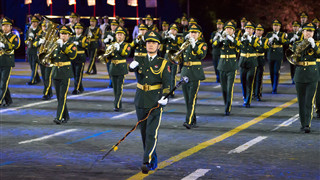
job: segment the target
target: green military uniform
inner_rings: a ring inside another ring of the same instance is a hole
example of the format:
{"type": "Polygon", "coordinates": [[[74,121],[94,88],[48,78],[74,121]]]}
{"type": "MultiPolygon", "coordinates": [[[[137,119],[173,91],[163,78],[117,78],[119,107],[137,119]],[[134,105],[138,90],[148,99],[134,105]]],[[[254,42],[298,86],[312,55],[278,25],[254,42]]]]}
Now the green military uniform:
{"type": "MultiPolygon", "coordinates": [[[[40,66],[42,78],[44,84],[43,95],[42,99],[45,100],[49,100],[53,96],[52,89],[52,67],[44,65],[40,63],[40,66]]],[[[34,46],[38,48],[41,46],[40,41],[40,39],[44,38],[46,33],[46,32],[41,30],[39,34],[38,34],[34,43],[34,46]]],[[[45,22],[44,22],[40,25],[42,26],[46,26],[45,22]]]]}
{"type": "MultiPolygon", "coordinates": [[[[104,39],[104,43],[107,49],[107,46],[116,41],[115,32],[110,29],[110,30],[105,32],[103,39],[104,39]]],[[[109,61],[106,63],[108,74],[109,72],[109,77],[110,75],[110,67],[111,61],[109,61]]],[[[119,26],[118,22],[116,20],[112,20],[111,25],[112,26],[119,26]]],[[[110,76],[109,79],[109,88],[112,88],[112,80],[110,76]]]]}
{"type": "MultiPolygon", "coordinates": [[[[87,37],[91,35],[92,35],[89,40],[88,51],[90,62],[86,73],[89,74],[97,74],[97,68],[96,70],[95,60],[97,52],[97,51],[99,48],[99,41],[101,37],[101,29],[97,27],[91,28],[93,27],[88,27],[85,34],[87,34],[87,37]]],[[[95,17],[91,17],[90,20],[91,21],[97,21],[95,17]]]]}
{"type": "MultiPolygon", "coordinates": [[[[38,69],[39,61],[37,55],[37,47],[33,45],[34,42],[36,37],[40,30],[39,26],[38,26],[34,29],[30,26],[25,37],[26,37],[25,42],[25,43],[27,46],[27,50],[26,50],[28,61],[30,65],[31,71],[31,76],[30,81],[26,84],[31,85],[33,85],[39,83],[40,81],[40,77],[38,73],[38,69]]],[[[39,23],[40,20],[37,17],[33,16],[31,22],[35,22],[39,23]]]]}
{"type": "MultiPolygon", "coordinates": [[[[287,38],[289,43],[289,47],[292,46],[295,41],[303,40],[302,39],[302,33],[298,31],[297,32],[293,32],[289,33],[288,34],[287,38]]],[[[294,79],[295,67],[294,65],[290,63],[290,71],[292,82],[292,84],[294,84],[293,77],[294,79]]],[[[292,24],[292,26],[298,27],[302,26],[296,21],[295,20],[292,24]]]]}
{"type": "MultiPolygon", "coordinates": [[[[170,75],[169,70],[168,61],[156,55],[153,57],[147,56],[135,59],[136,62],[138,62],[138,66],[134,68],[130,68],[130,71],[134,71],[136,74],[137,82],[137,86],[136,93],[134,101],[138,120],[144,119],[152,107],[156,107],[161,96],[165,96],[169,92],[170,84],[169,86],[170,75]]],[[[148,170],[154,170],[157,166],[157,158],[156,149],[159,130],[162,115],[163,107],[159,106],[161,107],[153,110],[147,119],[140,124],[140,128],[144,150],[143,161],[143,166],[148,168],[148,170]]],[[[148,31],[145,36],[145,40],[148,41],[158,42],[160,44],[161,40],[161,36],[157,32],[153,31],[148,31]]]]}
{"type": "MultiPolygon", "coordinates": [[[[213,64],[216,76],[216,82],[220,82],[220,74],[218,69],[217,69],[219,62],[220,57],[220,53],[221,47],[219,46],[212,45],[212,56],[213,64]]],[[[222,34],[223,30],[218,31],[218,30],[211,33],[210,44],[213,44],[222,34]]],[[[218,19],[216,22],[216,24],[224,24],[221,19],[218,19]]]]}
{"type": "Polygon", "coordinates": [[[129,31],[125,26],[124,28],[124,21],[121,17],[119,20],[119,25],[123,28],[126,33],[125,41],[128,41],[129,39],[129,31]],[[123,24],[123,26],[121,25],[120,24],[120,23],[123,24]]]}
{"type": "MultiPolygon", "coordinates": [[[[134,59],[143,58],[147,55],[146,46],[145,39],[144,41],[144,36],[141,36],[141,38],[135,38],[131,44],[131,47],[135,49],[134,54],[134,59]]],[[[143,24],[139,24],[139,30],[148,30],[147,26],[143,24]]]]}
{"type": "MultiPolygon", "coordinates": [[[[213,48],[220,49],[220,61],[217,68],[219,70],[220,76],[220,81],[225,108],[225,115],[229,115],[231,111],[233,96],[234,83],[236,75],[236,70],[238,69],[237,60],[237,51],[240,45],[240,41],[236,38],[234,34],[232,34],[231,38],[216,38],[214,42],[213,43],[213,48]]],[[[232,28],[235,32],[235,25],[230,21],[229,21],[224,24],[224,29],[228,28],[232,28]]]]}
{"type": "MultiPolygon", "coordinates": [[[[71,22],[70,22],[67,24],[65,25],[68,26],[70,29],[72,33],[72,35],[75,35],[75,25],[77,24],[71,24],[71,22]]],[[[74,12],[71,12],[70,17],[73,18],[78,18],[80,15],[74,12]]]]}
{"type": "MultiPolygon", "coordinates": [[[[254,88],[253,92],[257,101],[261,101],[262,93],[263,75],[264,70],[265,66],[265,53],[268,48],[269,48],[268,43],[268,39],[264,37],[259,37],[255,36],[260,39],[258,41],[261,46],[261,47],[257,52],[257,59],[258,65],[256,70],[254,84],[254,88]]],[[[256,27],[256,30],[264,30],[264,27],[260,24],[259,23],[256,27]]]]}
{"type": "MultiPolygon", "coordinates": [[[[310,131],[311,122],[313,113],[312,114],[317,85],[320,77],[319,74],[319,70],[316,64],[316,60],[318,56],[319,58],[320,50],[318,44],[313,44],[309,43],[311,44],[299,54],[302,56],[297,59],[296,69],[294,79],[296,85],[297,95],[299,106],[299,113],[301,125],[301,130],[304,130],[305,133],[309,133],[310,131]]],[[[314,31],[316,29],[312,23],[307,23],[303,28],[303,30],[310,30],[314,31]]],[[[293,46],[294,51],[296,51],[297,45],[302,42],[298,40],[293,46]]],[[[310,42],[311,37],[307,40],[310,42]]]]}
{"type": "MultiPolygon", "coordinates": [[[[4,34],[4,36],[7,40],[7,42],[0,42],[1,45],[0,58],[0,105],[5,106],[9,106],[13,102],[11,97],[10,92],[8,87],[10,78],[11,71],[15,64],[14,50],[18,49],[20,46],[20,40],[18,36],[13,34],[10,32],[6,34],[4,34]]],[[[12,21],[12,20],[6,17],[4,17],[1,22],[1,26],[9,25],[12,27],[13,22],[12,21]]],[[[5,32],[0,32],[3,33],[5,32]]]]}
{"type": "Polygon", "coordinates": [[[169,24],[165,21],[162,22],[162,27],[164,27],[168,28],[168,30],[163,30],[158,33],[161,35],[162,39],[161,48],[160,46],[159,54],[161,57],[165,57],[166,51],[166,37],[169,35],[169,24]]]}
{"type": "MultiPolygon", "coordinates": [[[[77,57],[72,61],[72,65],[74,76],[74,89],[72,93],[73,94],[78,94],[83,92],[84,90],[82,82],[84,67],[85,62],[86,60],[86,56],[85,51],[87,48],[89,43],[87,37],[82,34],[78,35],[75,35],[70,38],[70,42],[76,42],[77,52],[77,57]]],[[[84,26],[80,23],[76,23],[75,25],[75,29],[84,29],[84,26]]]]}
{"type": "MultiPolygon", "coordinates": [[[[53,121],[57,124],[65,123],[70,119],[69,115],[66,102],[67,100],[67,95],[70,83],[70,78],[74,77],[73,76],[73,73],[71,64],[71,60],[75,59],[77,55],[77,46],[69,41],[68,41],[64,43],[62,47],[60,45],[55,49],[53,53],[53,57],[54,63],[52,71],[53,82],[55,86],[56,94],[58,102],[57,112],[56,117],[53,121]]],[[[60,34],[64,33],[68,33],[70,37],[72,33],[70,29],[66,26],[61,26],[60,31],[59,29],[60,34]]]]}
{"type": "MultiPolygon", "coordinates": [[[[320,79],[318,82],[316,98],[316,108],[317,118],[320,118],[320,79]]],[[[318,43],[318,47],[320,47],[320,28],[318,27],[316,27],[316,29],[314,33],[315,33],[314,36],[315,41],[318,43]]],[[[317,64],[319,71],[318,71],[320,75],[320,58],[317,59],[317,64]]],[[[314,18],[312,22],[315,24],[320,22],[318,18],[314,18]]]]}
{"type": "MultiPolygon", "coordinates": [[[[119,48],[114,51],[110,56],[110,58],[109,58],[111,62],[109,74],[110,74],[113,84],[113,89],[115,98],[114,101],[114,110],[117,111],[122,108],[122,101],[123,87],[125,75],[128,74],[128,69],[127,65],[126,60],[130,54],[131,50],[131,47],[129,43],[123,41],[121,42],[115,42],[118,44],[119,48]]],[[[124,28],[122,27],[118,27],[115,33],[123,33],[126,37],[126,32],[124,28]]]]}
{"type": "MultiPolygon", "coordinates": [[[[240,54],[239,66],[240,68],[240,78],[242,86],[242,90],[243,94],[244,102],[243,106],[248,107],[250,107],[251,102],[252,98],[253,88],[254,79],[255,79],[256,68],[258,65],[257,56],[256,52],[257,53],[261,48],[259,41],[260,39],[251,35],[250,37],[249,33],[246,37],[244,37],[245,35],[241,37],[240,54]]],[[[255,29],[255,25],[252,22],[248,21],[245,26],[245,28],[250,28],[255,29]]]]}
{"type": "MultiPolygon", "coordinates": [[[[270,76],[272,88],[272,94],[277,94],[277,89],[279,81],[280,72],[280,68],[283,61],[283,45],[286,45],[288,42],[286,33],[282,32],[269,32],[266,36],[269,40],[269,48],[267,51],[267,58],[269,62],[270,76]],[[274,36],[278,37],[279,39],[274,38],[274,36]],[[270,38],[272,38],[272,42],[271,43],[270,38]]],[[[272,25],[277,25],[281,26],[281,22],[278,20],[274,20],[272,25]]]]}
{"type": "MultiPolygon", "coordinates": [[[[158,32],[159,30],[156,24],[152,24],[149,26],[147,26],[149,32],[150,31],[154,31],[158,32]]],[[[148,20],[149,20],[153,21],[153,17],[149,14],[147,15],[146,15],[145,19],[148,20]]]]}
{"type": "MultiPolygon", "coordinates": [[[[164,40],[165,49],[166,49],[165,59],[168,59],[168,54],[170,50],[173,50],[178,51],[180,47],[180,46],[183,42],[183,38],[180,36],[175,36],[174,39],[171,37],[169,37],[164,40]]],[[[171,70],[170,75],[170,86],[171,90],[175,87],[176,83],[176,76],[178,69],[177,67],[178,65],[171,62],[169,62],[170,70],[171,70]]],[[[171,24],[170,27],[170,29],[174,29],[178,31],[178,26],[175,24],[171,24]]],[[[172,98],[174,95],[175,94],[172,94],[172,98]]]]}
{"type": "MultiPolygon", "coordinates": [[[[195,46],[190,45],[183,53],[184,59],[183,66],[181,72],[181,77],[187,76],[189,79],[188,83],[182,85],[183,94],[185,99],[186,107],[187,111],[185,123],[183,125],[188,129],[193,128],[191,127],[196,127],[196,117],[195,113],[197,97],[198,92],[200,85],[200,81],[205,79],[205,77],[201,62],[205,57],[207,53],[207,44],[203,41],[196,40],[195,46]]],[[[189,28],[189,32],[197,32],[200,34],[201,30],[200,26],[196,24],[192,24],[189,28]]]]}

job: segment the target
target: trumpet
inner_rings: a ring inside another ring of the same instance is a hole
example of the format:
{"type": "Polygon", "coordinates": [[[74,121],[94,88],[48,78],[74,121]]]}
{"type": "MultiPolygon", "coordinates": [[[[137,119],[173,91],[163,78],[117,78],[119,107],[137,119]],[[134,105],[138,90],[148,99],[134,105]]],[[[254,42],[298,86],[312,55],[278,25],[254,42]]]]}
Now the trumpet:
{"type": "MultiPolygon", "coordinates": [[[[3,32],[0,31],[0,42],[3,42],[5,44],[9,44],[9,42],[3,33],[3,32]]],[[[6,51],[5,50],[1,48],[0,51],[1,52],[4,54],[8,55],[13,54],[14,50],[6,51]]]]}
{"type": "Polygon", "coordinates": [[[45,20],[47,24],[47,28],[46,32],[45,37],[44,36],[45,41],[40,47],[37,53],[40,63],[46,66],[50,66],[49,67],[53,66],[54,63],[52,55],[53,51],[58,47],[58,44],[55,42],[59,39],[58,34],[58,24],[55,23],[48,19],[44,17],[44,21],[45,20]]]}
{"type": "Polygon", "coordinates": [[[180,64],[182,61],[182,52],[191,44],[189,39],[187,39],[181,46],[179,50],[180,51],[174,50],[169,50],[168,54],[168,58],[171,63],[179,65],[177,64],[180,64]]]}
{"type": "Polygon", "coordinates": [[[101,49],[97,54],[98,54],[98,60],[103,64],[107,64],[109,60],[107,59],[107,55],[108,56],[114,52],[116,48],[115,48],[114,44],[116,43],[113,43],[109,45],[108,44],[105,51],[101,49]]]}
{"type": "Polygon", "coordinates": [[[301,58],[301,53],[310,45],[310,41],[309,43],[308,39],[305,39],[303,40],[299,43],[297,45],[295,51],[293,50],[292,46],[288,48],[285,52],[285,55],[289,63],[294,64],[292,65],[296,65],[298,63],[300,56],[301,58]]]}

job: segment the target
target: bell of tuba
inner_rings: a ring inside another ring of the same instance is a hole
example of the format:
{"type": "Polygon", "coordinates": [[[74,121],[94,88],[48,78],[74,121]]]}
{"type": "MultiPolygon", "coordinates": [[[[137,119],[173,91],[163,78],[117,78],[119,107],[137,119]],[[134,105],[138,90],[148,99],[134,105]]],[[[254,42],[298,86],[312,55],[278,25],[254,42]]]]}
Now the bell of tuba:
{"type": "Polygon", "coordinates": [[[301,53],[310,45],[310,41],[309,43],[308,39],[305,39],[300,42],[295,42],[297,43],[295,51],[294,51],[292,46],[287,49],[285,53],[286,59],[287,57],[288,62],[294,65],[296,65],[298,63],[300,56],[301,58],[301,53]]]}
{"type": "Polygon", "coordinates": [[[53,66],[54,63],[53,60],[52,54],[54,50],[58,47],[58,44],[55,42],[59,39],[58,34],[58,24],[55,23],[45,17],[44,16],[44,20],[46,21],[46,31],[45,38],[44,36],[45,41],[39,48],[37,53],[40,63],[46,66],[53,66]]]}
{"type": "MultiPolygon", "coordinates": [[[[4,44],[8,44],[9,42],[3,33],[3,32],[0,31],[0,42],[3,42],[4,44]]],[[[7,51],[1,48],[0,47],[0,52],[2,52],[4,54],[9,55],[13,54],[14,50],[7,51]]]]}
{"type": "Polygon", "coordinates": [[[108,63],[109,59],[108,61],[107,56],[108,56],[114,52],[116,48],[115,49],[114,43],[107,45],[105,52],[104,50],[99,50],[98,54],[97,52],[98,58],[98,60],[103,64],[104,64],[108,63]]]}
{"type": "Polygon", "coordinates": [[[179,50],[180,51],[174,50],[169,50],[168,55],[168,59],[171,63],[176,64],[180,64],[182,61],[182,52],[191,44],[189,39],[187,39],[181,46],[179,50]]]}

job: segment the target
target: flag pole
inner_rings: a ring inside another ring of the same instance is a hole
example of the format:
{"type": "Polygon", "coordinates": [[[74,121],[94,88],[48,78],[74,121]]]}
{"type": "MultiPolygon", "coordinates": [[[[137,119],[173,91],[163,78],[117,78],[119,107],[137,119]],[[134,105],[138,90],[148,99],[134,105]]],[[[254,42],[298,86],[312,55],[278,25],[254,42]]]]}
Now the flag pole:
{"type": "Polygon", "coordinates": [[[116,0],[114,1],[115,5],[114,3],[113,13],[113,17],[117,16],[116,15],[116,0]]]}
{"type": "Polygon", "coordinates": [[[137,20],[136,21],[137,27],[139,24],[139,3],[138,2],[140,1],[137,0],[136,13],[137,20]]]}
{"type": "Polygon", "coordinates": [[[74,13],[76,13],[76,4],[74,4],[74,13]]]}

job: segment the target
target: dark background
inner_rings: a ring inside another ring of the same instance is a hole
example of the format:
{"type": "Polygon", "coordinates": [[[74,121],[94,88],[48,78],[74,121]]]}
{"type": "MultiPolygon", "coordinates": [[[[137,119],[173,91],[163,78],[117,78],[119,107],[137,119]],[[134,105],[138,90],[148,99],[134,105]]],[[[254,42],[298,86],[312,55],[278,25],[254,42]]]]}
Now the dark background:
{"type": "MultiPolygon", "coordinates": [[[[274,18],[278,18],[283,24],[282,31],[291,31],[291,22],[294,20],[299,20],[299,12],[308,12],[310,22],[314,17],[320,17],[320,1],[312,0],[274,0],[270,1],[264,0],[236,0],[238,1],[229,0],[158,0],[158,8],[145,8],[145,0],[139,0],[139,16],[144,17],[149,14],[172,23],[184,13],[189,14],[189,17],[195,17],[203,29],[205,38],[208,42],[211,33],[215,28],[215,22],[218,17],[224,21],[234,19],[238,22],[238,28],[240,24],[241,17],[245,17],[250,20],[256,23],[263,23],[267,31],[271,30],[271,23],[274,18]],[[188,9],[188,2],[189,4],[189,12],[188,9]]],[[[15,26],[19,28],[23,31],[25,24],[26,16],[28,12],[28,5],[24,5],[24,0],[1,0],[0,7],[0,13],[14,20],[15,26]]],[[[116,0],[116,15],[123,17],[136,17],[136,7],[128,6],[126,0],[116,0]]],[[[53,0],[52,10],[54,15],[67,15],[74,11],[74,6],[68,5],[68,0],[53,0]]],[[[31,14],[39,13],[43,15],[50,15],[50,8],[46,4],[46,0],[33,0],[30,6],[31,14]]],[[[103,15],[113,16],[113,6],[108,5],[106,0],[96,0],[96,16],[105,16],[103,15]]],[[[93,16],[93,6],[89,7],[86,0],[76,0],[77,4],[77,12],[82,16],[93,16]]],[[[126,19],[125,23],[131,34],[136,21],[126,19]]],[[[82,20],[82,22],[88,24],[88,20],[82,20]]],[[[159,28],[160,21],[156,21],[159,28]]]]}

